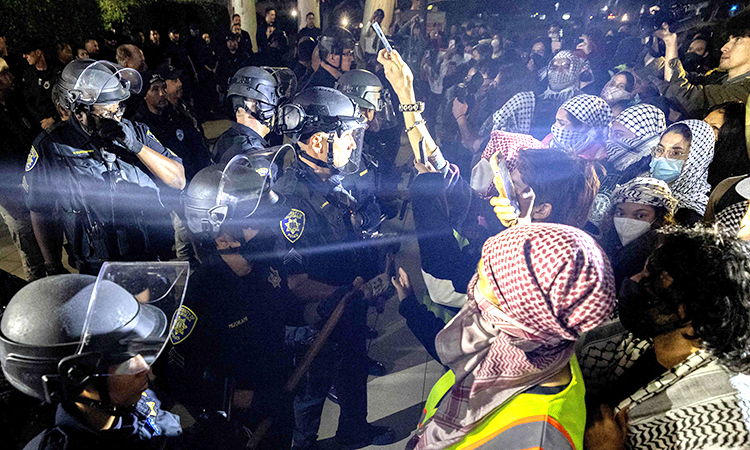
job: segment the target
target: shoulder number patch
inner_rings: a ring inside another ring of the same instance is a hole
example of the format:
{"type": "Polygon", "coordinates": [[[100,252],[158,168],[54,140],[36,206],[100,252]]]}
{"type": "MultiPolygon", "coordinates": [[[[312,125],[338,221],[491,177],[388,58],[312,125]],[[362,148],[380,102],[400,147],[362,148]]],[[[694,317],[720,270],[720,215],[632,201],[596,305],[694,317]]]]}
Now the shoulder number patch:
{"type": "Polygon", "coordinates": [[[180,343],[186,339],[192,332],[198,319],[196,314],[186,306],[181,306],[175,313],[173,317],[173,327],[170,336],[171,343],[175,345],[180,343]]]}
{"type": "Polygon", "coordinates": [[[304,230],[305,222],[306,218],[304,212],[293,208],[280,223],[281,230],[284,236],[292,243],[296,242],[300,237],[304,230]]]}
{"type": "Polygon", "coordinates": [[[35,148],[32,146],[30,151],[27,157],[27,160],[25,166],[25,171],[29,171],[33,169],[38,160],[39,156],[35,148]]]}

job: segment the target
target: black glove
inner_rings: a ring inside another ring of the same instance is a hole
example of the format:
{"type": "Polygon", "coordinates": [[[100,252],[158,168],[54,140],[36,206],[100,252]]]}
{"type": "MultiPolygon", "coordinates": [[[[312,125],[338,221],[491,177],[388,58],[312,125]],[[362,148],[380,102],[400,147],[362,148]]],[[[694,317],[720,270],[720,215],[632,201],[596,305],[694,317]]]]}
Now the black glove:
{"type": "Polygon", "coordinates": [[[134,127],[129,123],[119,122],[112,119],[100,119],[97,125],[97,133],[102,139],[114,142],[125,148],[129,152],[133,154],[137,154],[142,150],[143,145],[138,139],[134,127]]]}

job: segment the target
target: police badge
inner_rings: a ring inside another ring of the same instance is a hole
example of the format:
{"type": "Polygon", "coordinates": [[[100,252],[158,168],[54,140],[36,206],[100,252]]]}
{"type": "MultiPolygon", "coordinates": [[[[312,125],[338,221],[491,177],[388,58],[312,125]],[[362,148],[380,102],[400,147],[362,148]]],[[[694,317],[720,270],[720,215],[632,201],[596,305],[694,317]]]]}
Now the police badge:
{"type": "Polygon", "coordinates": [[[292,243],[296,242],[300,237],[304,230],[305,222],[305,213],[296,209],[291,209],[291,211],[281,220],[280,225],[283,235],[292,243]]]}
{"type": "Polygon", "coordinates": [[[173,345],[179,344],[187,338],[193,330],[198,319],[197,315],[187,307],[183,305],[175,313],[173,317],[173,328],[170,336],[170,340],[173,345]]]}
{"type": "Polygon", "coordinates": [[[176,132],[176,136],[179,141],[183,141],[184,137],[184,133],[182,129],[177,129],[176,132]]]}

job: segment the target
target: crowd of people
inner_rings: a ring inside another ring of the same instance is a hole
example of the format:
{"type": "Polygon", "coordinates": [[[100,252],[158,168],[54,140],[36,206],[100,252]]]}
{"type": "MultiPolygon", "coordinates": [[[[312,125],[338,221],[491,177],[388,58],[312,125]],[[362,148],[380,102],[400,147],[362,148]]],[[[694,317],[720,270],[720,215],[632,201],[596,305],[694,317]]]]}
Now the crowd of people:
{"type": "Polygon", "coordinates": [[[355,35],[344,27],[317,28],[311,12],[291,43],[268,7],[253,40],[236,14],[221,33],[205,33],[193,22],[186,40],[174,26],[163,43],[159,29],[133,33],[126,28],[77,44],[6,41],[0,29],[0,211],[21,258],[26,281],[1,271],[3,315],[0,324],[0,420],[5,428],[3,449],[208,448],[315,449],[326,398],[340,405],[336,442],[349,447],[392,444],[395,430],[368,423],[367,376],[384,376],[386,367],[369,357],[367,342],[379,333],[367,324],[368,311],[396,295],[407,327],[446,372],[431,390],[407,449],[621,449],[748,448],[750,442],[750,179],[746,118],[750,84],[750,9],[739,13],[720,26],[725,34],[677,30],[654,11],[645,12],[640,29],[550,26],[546,36],[510,36],[483,22],[428,29],[418,14],[394,11],[387,47],[375,30],[386,18],[379,8],[355,35]],[[402,241],[417,238],[421,273],[408,273],[394,262],[402,241]],[[415,233],[396,236],[380,231],[385,221],[402,219],[411,210],[415,233]],[[395,166],[405,136],[414,164],[395,166]],[[415,293],[410,279],[422,276],[426,290],[415,293]]]}

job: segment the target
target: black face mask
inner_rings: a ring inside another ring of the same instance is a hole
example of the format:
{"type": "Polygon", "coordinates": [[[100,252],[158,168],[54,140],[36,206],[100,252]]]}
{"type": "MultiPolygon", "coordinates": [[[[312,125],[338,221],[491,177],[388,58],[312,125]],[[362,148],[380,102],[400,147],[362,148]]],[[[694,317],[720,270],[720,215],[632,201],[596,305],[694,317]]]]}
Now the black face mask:
{"type": "Polygon", "coordinates": [[[626,277],[622,284],[618,298],[619,317],[623,326],[637,338],[642,339],[651,339],[682,327],[685,322],[680,320],[675,308],[650,292],[642,285],[626,277]]]}

